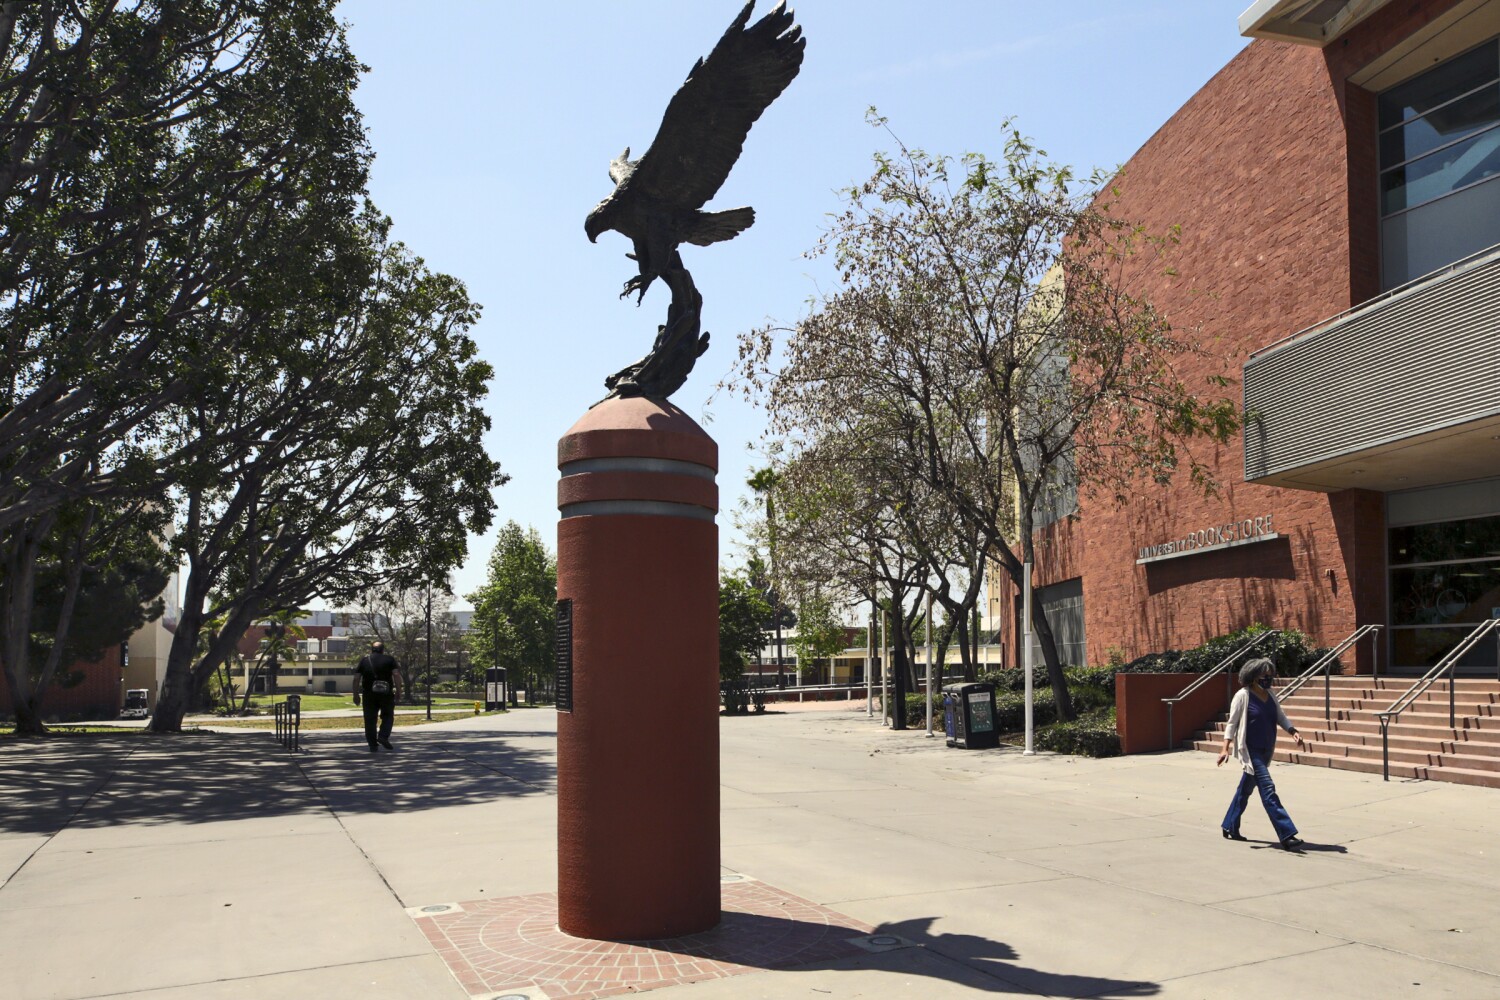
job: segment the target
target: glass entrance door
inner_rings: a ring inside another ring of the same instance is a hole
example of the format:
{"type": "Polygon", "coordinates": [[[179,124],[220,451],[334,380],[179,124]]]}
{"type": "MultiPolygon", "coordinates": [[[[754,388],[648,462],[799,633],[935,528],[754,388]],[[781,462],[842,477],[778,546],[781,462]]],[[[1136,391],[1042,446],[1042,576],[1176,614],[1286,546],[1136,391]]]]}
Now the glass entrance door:
{"type": "MultiPolygon", "coordinates": [[[[1477,625],[1490,617],[1500,617],[1500,514],[1389,528],[1389,573],[1391,662],[1393,671],[1406,674],[1423,673],[1449,652],[1477,625]]],[[[1496,641],[1485,639],[1459,662],[1460,672],[1495,674],[1500,654],[1496,641]]]]}

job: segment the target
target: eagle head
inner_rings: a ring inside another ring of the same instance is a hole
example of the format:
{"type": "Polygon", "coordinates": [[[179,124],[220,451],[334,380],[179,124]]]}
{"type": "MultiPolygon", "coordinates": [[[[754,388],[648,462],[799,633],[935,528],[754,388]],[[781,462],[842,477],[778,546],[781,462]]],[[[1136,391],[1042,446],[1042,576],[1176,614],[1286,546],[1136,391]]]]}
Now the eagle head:
{"type": "Polygon", "coordinates": [[[585,230],[591,243],[596,242],[599,235],[611,228],[610,219],[610,198],[606,198],[586,217],[585,230]]]}

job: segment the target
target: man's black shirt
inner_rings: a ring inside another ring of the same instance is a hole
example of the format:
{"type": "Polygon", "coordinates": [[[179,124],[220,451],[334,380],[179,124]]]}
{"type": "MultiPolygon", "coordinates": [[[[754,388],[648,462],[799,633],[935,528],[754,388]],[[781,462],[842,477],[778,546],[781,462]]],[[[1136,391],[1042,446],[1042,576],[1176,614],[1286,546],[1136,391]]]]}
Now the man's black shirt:
{"type": "Polygon", "coordinates": [[[395,692],[393,675],[399,668],[395,658],[385,653],[370,653],[360,660],[354,670],[360,679],[360,688],[362,695],[371,695],[373,681],[380,680],[386,682],[391,693],[395,692]]]}

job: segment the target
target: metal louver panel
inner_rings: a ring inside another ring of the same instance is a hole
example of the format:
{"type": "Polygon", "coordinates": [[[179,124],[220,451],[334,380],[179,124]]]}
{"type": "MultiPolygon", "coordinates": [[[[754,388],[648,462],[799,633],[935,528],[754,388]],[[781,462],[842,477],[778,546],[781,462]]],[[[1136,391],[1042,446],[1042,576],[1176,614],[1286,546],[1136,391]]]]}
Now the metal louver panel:
{"type": "Polygon", "coordinates": [[[1500,253],[1492,253],[1475,262],[1410,287],[1257,354],[1245,363],[1243,387],[1247,421],[1244,434],[1246,479],[1252,481],[1500,413],[1500,253]]]}

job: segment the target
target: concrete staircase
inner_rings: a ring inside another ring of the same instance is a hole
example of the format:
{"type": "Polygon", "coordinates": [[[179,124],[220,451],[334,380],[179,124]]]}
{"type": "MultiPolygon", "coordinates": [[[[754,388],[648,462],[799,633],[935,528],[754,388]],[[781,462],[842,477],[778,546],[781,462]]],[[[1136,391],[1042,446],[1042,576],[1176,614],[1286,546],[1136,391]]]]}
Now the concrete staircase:
{"type": "MultiPolygon", "coordinates": [[[[1390,773],[1392,777],[1431,779],[1500,789],[1500,680],[1459,678],[1455,683],[1455,726],[1448,726],[1448,681],[1437,681],[1390,725],[1390,773]]],[[[1285,733],[1280,733],[1275,760],[1378,774],[1382,772],[1382,747],[1378,714],[1415,683],[1415,679],[1360,676],[1334,676],[1331,682],[1331,719],[1325,721],[1323,680],[1316,677],[1288,698],[1281,698],[1283,708],[1306,742],[1306,750],[1301,752],[1285,733]]],[[[1221,716],[1210,729],[1198,731],[1184,746],[1217,754],[1222,747],[1226,716],[1221,716]]]]}

